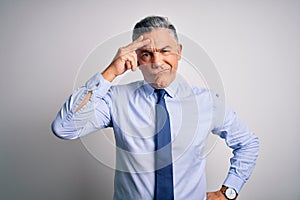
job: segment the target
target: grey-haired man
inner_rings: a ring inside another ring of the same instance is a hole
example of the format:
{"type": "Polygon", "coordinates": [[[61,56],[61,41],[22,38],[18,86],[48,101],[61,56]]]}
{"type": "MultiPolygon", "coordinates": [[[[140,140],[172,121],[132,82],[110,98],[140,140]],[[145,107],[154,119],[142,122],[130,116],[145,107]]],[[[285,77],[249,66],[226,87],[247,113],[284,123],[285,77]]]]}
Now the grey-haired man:
{"type": "Polygon", "coordinates": [[[211,199],[235,199],[254,168],[258,154],[258,139],[238,118],[235,112],[226,107],[224,112],[220,112],[222,104],[215,93],[210,90],[188,84],[177,76],[178,62],[181,58],[182,45],[178,41],[176,29],[166,18],[158,16],[151,16],[143,19],[135,25],[133,32],[133,42],[119,49],[114,59],[103,72],[95,74],[85,85],[78,89],[71,95],[58,114],[52,125],[53,132],[60,138],[69,139],[75,139],[103,128],[113,127],[117,147],[114,192],[114,199],[136,200],[141,199],[157,200],[157,184],[155,159],[156,153],[155,142],[158,126],[155,118],[157,99],[156,89],[163,89],[166,93],[164,99],[168,114],[171,138],[172,162],[172,194],[170,199],[211,199]],[[220,136],[233,151],[234,155],[231,159],[231,166],[227,176],[220,190],[213,192],[206,192],[205,161],[204,157],[206,138],[210,132],[220,136]],[[114,79],[129,70],[134,71],[140,69],[145,79],[125,85],[111,85],[114,79]],[[216,119],[224,117],[222,121],[216,119]]]}

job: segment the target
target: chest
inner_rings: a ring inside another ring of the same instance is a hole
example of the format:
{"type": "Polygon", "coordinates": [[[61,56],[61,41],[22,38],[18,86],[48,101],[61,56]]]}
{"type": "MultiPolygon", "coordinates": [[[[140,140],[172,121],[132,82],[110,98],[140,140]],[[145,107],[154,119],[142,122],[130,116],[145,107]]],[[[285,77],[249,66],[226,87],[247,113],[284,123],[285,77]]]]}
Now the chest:
{"type": "MultiPolygon", "coordinates": [[[[154,140],[156,125],[155,109],[156,101],[154,97],[143,98],[132,98],[124,99],[119,102],[115,102],[111,110],[113,117],[113,123],[116,141],[117,146],[127,151],[137,153],[144,153],[153,152],[154,148],[154,140]]],[[[208,133],[210,131],[212,115],[212,107],[206,103],[201,101],[201,98],[192,97],[190,98],[178,98],[166,98],[166,104],[170,119],[170,125],[172,142],[173,154],[175,155],[179,155],[188,148],[194,148],[199,150],[199,147],[202,147],[208,133]]]]}

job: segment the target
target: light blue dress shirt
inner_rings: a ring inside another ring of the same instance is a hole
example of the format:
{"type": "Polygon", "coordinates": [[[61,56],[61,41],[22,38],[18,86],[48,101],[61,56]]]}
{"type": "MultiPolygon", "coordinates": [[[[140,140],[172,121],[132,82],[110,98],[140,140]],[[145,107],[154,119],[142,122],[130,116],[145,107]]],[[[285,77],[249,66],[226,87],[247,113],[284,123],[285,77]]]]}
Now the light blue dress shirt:
{"type": "MultiPolygon", "coordinates": [[[[153,200],[154,190],[154,152],[155,112],[156,96],[152,87],[144,81],[139,81],[125,85],[113,85],[97,73],[83,86],[74,91],[63,106],[52,124],[52,130],[58,137],[66,139],[75,139],[103,128],[113,127],[116,144],[116,165],[114,191],[114,200],[136,200],[140,199],[147,200],[153,200]],[[74,112],[90,90],[92,95],[88,103],[76,112],[74,112]]],[[[206,178],[205,174],[206,152],[206,140],[209,133],[216,134],[225,139],[226,143],[233,151],[234,156],[230,159],[231,165],[228,175],[223,184],[234,188],[238,193],[253,171],[258,153],[258,139],[238,118],[235,112],[225,106],[216,94],[207,89],[191,86],[177,77],[166,89],[168,95],[165,96],[166,105],[170,116],[174,186],[174,194],[175,200],[193,200],[206,199],[206,178]]]]}

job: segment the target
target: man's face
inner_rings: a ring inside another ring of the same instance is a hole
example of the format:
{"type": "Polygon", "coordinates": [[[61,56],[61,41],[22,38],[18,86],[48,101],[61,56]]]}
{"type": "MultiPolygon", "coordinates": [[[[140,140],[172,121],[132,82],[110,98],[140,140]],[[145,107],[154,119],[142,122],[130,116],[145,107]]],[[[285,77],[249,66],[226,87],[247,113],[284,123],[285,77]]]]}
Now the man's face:
{"type": "Polygon", "coordinates": [[[143,47],[137,50],[137,58],[140,66],[139,67],[144,77],[145,81],[151,85],[156,88],[164,88],[168,86],[175,78],[178,66],[178,62],[181,58],[181,52],[182,46],[176,43],[175,38],[173,37],[168,29],[156,29],[152,31],[143,35],[145,39],[149,39],[151,40],[150,44],[143,47]]]}

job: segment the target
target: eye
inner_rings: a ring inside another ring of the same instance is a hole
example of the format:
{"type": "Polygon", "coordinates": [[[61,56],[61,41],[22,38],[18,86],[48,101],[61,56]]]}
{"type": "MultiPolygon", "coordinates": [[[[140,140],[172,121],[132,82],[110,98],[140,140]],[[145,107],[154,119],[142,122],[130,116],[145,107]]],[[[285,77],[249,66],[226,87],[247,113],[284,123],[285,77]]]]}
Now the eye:
{"type": "Polygon", "coordinates": [[[146,57],[150,56],[150,53],[146,52],[142,54],[142,57],[146,57]]]}
{"type": "Polygon", "coordinates": [[[140,54],[141,58],[144,62],[149,62],[151,60],[152,54],[151,52],[145,51],[140,54]]]}

